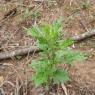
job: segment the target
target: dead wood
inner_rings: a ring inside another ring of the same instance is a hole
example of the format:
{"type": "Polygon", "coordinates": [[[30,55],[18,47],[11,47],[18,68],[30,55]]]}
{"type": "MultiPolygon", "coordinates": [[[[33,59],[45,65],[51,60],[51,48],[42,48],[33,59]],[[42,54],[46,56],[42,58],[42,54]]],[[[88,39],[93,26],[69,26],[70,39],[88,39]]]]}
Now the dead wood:
{"type": "MultiPolygon", "coordinates": [[[[14,57],[20,55],[21,55],[21,56],[26,54],[31,53],[33,54],[34,52],[37,53],[41,51],[37,46],[32,46],[28,47],[25,48],[21,49],[20,49],[13,51],[9,52],[11,51],[7,52],[0,53],[0,60],[2,60],[14,57]]],[[[95,36],[95,30],[91,30],[93,31],[86,32],[82,34],[72,37],[72,39],[75,41],[73,42],[78,42],[85,39],[90,37],[95,36]]]]}
{"type": "Polygon", "coordinates": [[[83,40],[87,38],[89,38],[93,36],[95,36],[95,30],[90,30],[92,31],[86,32],[85,33],[75,36],[73,36],[72,39],[76,42],[82,41],[83,40]]]}
{"type": "Polygon", "coordinates": [[[14,57],[20,55],[18,56],[22,55],[21,56],[24,55],[28,54],[29,53],[36,53],[42,51],[38,49],[40,48],[36,47],[38,46],[34,46],[30,47],[32,46],[21,49],[16,50],[9,52],[10,51],[6,52],[0,53],[0,60],[2,60],[14,57]]]}

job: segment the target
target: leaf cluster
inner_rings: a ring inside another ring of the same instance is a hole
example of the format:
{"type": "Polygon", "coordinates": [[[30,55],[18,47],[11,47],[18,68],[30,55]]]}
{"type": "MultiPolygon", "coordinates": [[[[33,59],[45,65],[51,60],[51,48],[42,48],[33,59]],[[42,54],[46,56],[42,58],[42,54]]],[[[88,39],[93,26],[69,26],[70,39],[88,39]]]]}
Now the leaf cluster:
{"type": "Polygon", "coordinates": [[[47,86],[51,84],[52,82],[57,84],[62,83],[63,83],[69,80],[69,76],[67,71],[63,69],[58,67],[59,64],[71,64],[75,61],[79,61],[84,59],[84,56],[79,52],[71,50],[73,49],[67,48],[74,43],[72,39],[70,39],[60,40],[61,34],[61,30],[62,20],[60,19],[58,20],[52,24],[48,24],[42,25],[38,27],[39,26],[34,26],[31,28],[27,29],[27,33],[36,39],[37,43],[39,47],[39,48],[43,51],[39,53],[40,57],[39,60],[32,60],[32,61],[31,65],[35,72],[35,73],[32,77],[33,81],[34,81],[36,86],[38,86],[43,85],[43,84],[47,86]]]}

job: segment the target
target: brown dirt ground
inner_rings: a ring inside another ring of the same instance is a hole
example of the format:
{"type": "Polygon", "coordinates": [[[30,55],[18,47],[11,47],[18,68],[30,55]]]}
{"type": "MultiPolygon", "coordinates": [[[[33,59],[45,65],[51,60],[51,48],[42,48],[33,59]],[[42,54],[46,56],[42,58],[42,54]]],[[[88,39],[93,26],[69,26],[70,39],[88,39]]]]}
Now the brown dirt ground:
{"type": "MultiPolygon", "coordinates": [[[[54,21],[55,20],[60,16],[64,17],[63,28],[65,32],[64,33],[66,37],[70,37],[74,35],[77,35],[84,32],[84,31],[88,31],[95,28],[95,2],[94,0],[90,0],[92,5],[86,9],[82,9],[81,7],[84,1],[87,1],[85,0],[57,0],[59,4],[48,2],[50,3],[40,3],[34,2],[30,3],[28,2],[24,2],[24,8],[18,0],[0,0],[0,53],[2,52],[11,51],[16,49],[23,48],[27,46],[34,45],[35,43],[34,39],[30,38],[27,34],[24,29],[24,27],[28,28],[29,27],[36,23],[41,24],[39,23],[49,22],[49,23],[54,21]],[[26,17],[26,7],[27,7],[31,8],[29,10],[28,17],[26,17]],[[10,11],[10,10],[14,10],[15,11],[10,11]]],[[[0,61],[0,93],[3,92],[7,95],[45,95],[47,94],[40,94],[45,92],[43,88],[36,88],[34,87],[32,82],[29,82],[31,76],[33,72],[29,66],[28,66],[31,62],[32,59],[37,58],[38,55],[34,54],[36,55],[29,55],[22,57],[21,56],[17,58],[11,58],[10,60],[6,60],[0,61]],[[20,86],[19,94],[16,93],[18,92],[17,88],[19,88],[20,86]],[[4,85],[2,83],[4,82],[7,81],[4,85]],[[13,94],[14,93],[15,93],[17,94],[13,94]]],[[[68,95],[95,95],[95,39],[94,37],[87,40],[85,40],[77,44],[75,44],[75,48],[73,49],[79,50],[85,53],[88,57],[88,59],[82,64],[75,64],[70,70],[70,74],[72,79],[73,80],[66,84],[66,86],[68,91],[68,95]]],[[[60,87],[56,93],[57,94],[54,94],[53,90],[52,93],[47,95],[64,95],[62,90],[60,87]]],[[[30,0],[26,0],[24,1],[28,1],[30,0]]]]}

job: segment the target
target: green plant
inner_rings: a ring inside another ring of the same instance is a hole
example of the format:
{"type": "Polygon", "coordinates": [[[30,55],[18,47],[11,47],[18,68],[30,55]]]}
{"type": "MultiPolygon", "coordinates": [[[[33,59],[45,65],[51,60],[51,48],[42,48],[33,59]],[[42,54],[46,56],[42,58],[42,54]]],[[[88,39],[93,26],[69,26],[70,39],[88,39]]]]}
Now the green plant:
{"type": "Polygon", "coordinates": [[[83,2],[82,6],[80,7],[85,10],[86,9],[90,8],[91,6],[92,5],[90,0],[85,0],[87,1],[83,2]]]}
{"type": "Polygon", "coordinates": [[[52,83],[57,84],[63,83],[69,80],[69,76],[67,71],[60,66],[58,65],[65,64],[70,64],[74,62],[75,61],[79,61],[84,59],[84,56],[79,52],[71,50],[73,49],[68,48],[69,46],[73,44],[73,40],[69,39],[63,40],[59,39],[61,38],[61,21],[60,19],[58,20],[52,24],[50,25],[51,24],[46,24],[39,27],[37,26],[33,26],[33,27],[28,29],[28,34],[35,38],[37,41],[37,43],[39,47],[39,48],[43,51],[39,53],[40,58],[37,60],[32,60],[32,61],[31,65],[35,72],[35,73],[32,77],[32,78],[34,81],[36,86],[39,86],[43,84],[46,86],[48,86],[52,84],[52,83]]]}

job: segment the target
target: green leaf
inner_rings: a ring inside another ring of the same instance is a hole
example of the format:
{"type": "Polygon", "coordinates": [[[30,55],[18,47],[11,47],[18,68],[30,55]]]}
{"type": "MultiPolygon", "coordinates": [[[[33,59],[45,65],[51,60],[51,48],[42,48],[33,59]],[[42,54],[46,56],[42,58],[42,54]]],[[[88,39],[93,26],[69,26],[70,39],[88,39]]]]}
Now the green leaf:
{"type": "Polygon", "coordinates": [[[40,35],[37,33],[37,29],[34,27],[30,28],[27,29],[27,34],[34,37],[38,37],[40,35]]]}
{"type": "Polygon", "coordinates": [[[47,43],[46,39],[42,37],[39,37],[37,38],[40,45],[41,43],[43,45],[47,43]]]}
{"type": "Polygon", "coordinates": [[[61,41],[59,45],[61,49],[67,48],[68,47],[74,43],[75,42],[71,39],[67,39],[62,42],[61,41]]]}
{"type": "Polygon", "coordinates": [[[76,61],[81,61],[85,60],[85,59],[84,55],[80,52],[71,50],[72,49],[69,49],[63,52],[63,58],[64,62],[69,63],[67,64],[71,64],[76,61]]]}
{"type": "Polygon", "coordinates": [[[43,28],[41,28],[45,35],[45,37],[49,37],[48,36],[50,32],[51,26],[48,24],[46,24],[41,27],[43,28]]]}
{"type": "Polygon", "coordinates": [[[40,67],[40,61],[36,60],[32,60],[32,63],[28,66],[32,67],[36,72],[40,67]]]}
{"type": "Polygon", "coordinates": [[[53,26],[54,31],[56,32],[60,32],[61,30],[62,22],[62,18],[60,18],[54,22],[52,28],[53,26]]]}
{"type": "Polygon", "coordinates": [[[69,76],[67,72],[59,69],[58,68],[54,74],[53,78],[55,83],[63,83],[68,81],[69,80],[69,76]]]}
{"type": "Polygon", "coordinates": [[[32,76],[32,80],[34,81],[36,87],[37,87],[43,84],[43,83],[47,83],[48,82],[48,78],[43,72],[39,72],[38,74],[32,76]]]}
{"type": "Polygon", "coordinates": [[[64,50],[60,50],[56,51],[55,55],[55,59],[56,63],[58,63],[59,64],[64,62],[63,59],[64,55],[63,54],[64,50]]]}
{"type": "Polygon", "coordinates": [[[55,59],[57,63],[62,63],[67,64],[65,63],[70,64],[71,64],[76,61],[77,61],[81,62],[85,60],[86,58],[82,53],[78,51],[74,51],[71,49],[65,49],[63,50],[58,50],[55,54],[55,59]]]}

